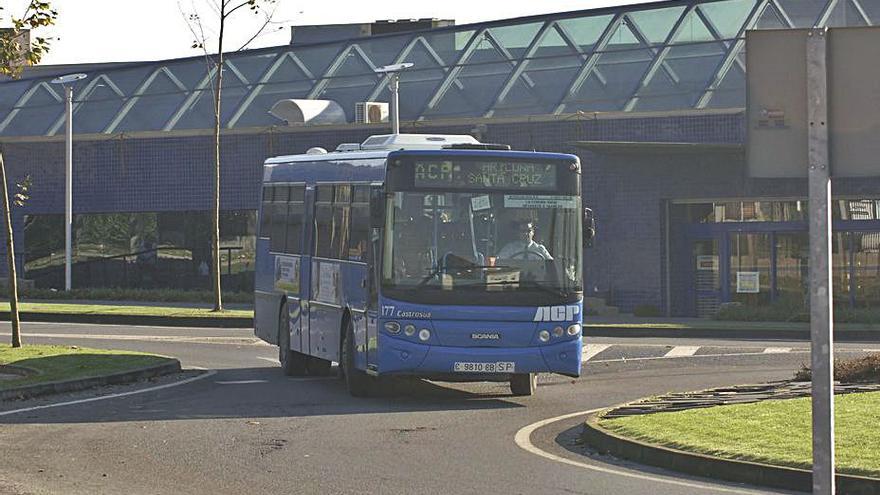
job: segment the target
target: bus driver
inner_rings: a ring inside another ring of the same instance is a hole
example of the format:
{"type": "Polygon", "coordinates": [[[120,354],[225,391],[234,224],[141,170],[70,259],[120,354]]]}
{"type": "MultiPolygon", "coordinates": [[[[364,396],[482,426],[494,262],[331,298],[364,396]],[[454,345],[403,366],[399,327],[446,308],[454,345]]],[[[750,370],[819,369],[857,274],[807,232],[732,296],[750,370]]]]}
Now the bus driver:
{"type": "Polygon", "coordinates": [[[534,223],[530,221],[522,221],[517,224],[518,239],[507,244],[498,253],[498,258],[505,259],[534,259],[553,260],[553,258],[544,245],[534,241],[535,227],[534,223]]]}

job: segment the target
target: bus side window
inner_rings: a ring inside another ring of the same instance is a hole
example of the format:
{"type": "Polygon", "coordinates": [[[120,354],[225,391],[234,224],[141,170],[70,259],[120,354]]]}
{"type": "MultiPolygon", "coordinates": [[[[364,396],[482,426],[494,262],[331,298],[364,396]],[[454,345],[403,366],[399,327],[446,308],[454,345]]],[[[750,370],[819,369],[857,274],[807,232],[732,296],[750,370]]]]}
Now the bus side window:
{"type": "Polygon", "coordinates": [[[269,227],[270,247],[270,251],[275,252],[283,252],[285,248],[286,232],[287,203],[289,195],[288,186],[273,186],[274,192],[272,198],[272,202],[268,204],[271,211],[271,218],[269,227]]]}
{"type": "Polygon", "coordinates": [[[287,211],[287,226],[286,235],[285,252],[289,254],[302,254],[304,205],[303,201],[305,185],[296,185],[290,187],[290,200],[287,211]]]}
{"type": "Polygon", "coordinates": [[[353,261],[367,261],[367,253],[369,238],[370,217],[369,210],[369,186],[354,186],[353,201],[351,215],[351,230],[349,246],[346,254],[346,258],[353,261]]]}
{"type": "Polygon", "coordinates": [[[259,236],[262,237],[270,237],[270,228],[272,217],[272,212],[271,203],[273,199],[274,191],[274,187],[270,185],[264,185],[262,191],[262,199],[259,236]]]}
{"type": "Polygon", "coordinates": [[[331,244],[333,213],[332,199],[333,199],[333,185],[317,185],[316,190],[315,223],[316,228],[314,241],[315,245],[314,256],[326,258],[331,258],[331,244]]]}
{"type": "Polygon", "coordinates": [[[333,215],[331,227],[330,257],[336,259],[347,259],[349,239],[349,235],[351,226],[351,185],[336,185],[335,190],[333,208],[333,215]]]}

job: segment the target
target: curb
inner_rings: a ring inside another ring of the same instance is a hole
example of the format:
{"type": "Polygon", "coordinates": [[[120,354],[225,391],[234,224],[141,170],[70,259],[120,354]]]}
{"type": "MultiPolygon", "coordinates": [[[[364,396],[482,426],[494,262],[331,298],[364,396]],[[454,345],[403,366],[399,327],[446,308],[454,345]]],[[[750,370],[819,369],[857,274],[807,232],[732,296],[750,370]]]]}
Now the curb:
{"type": "MultiPolygon", "coordinates": [[[[667,337],[672,338],[715,338],[760,340],[762,339],[799,340],[808,341],[812,338],[808,330],[747,329],[689,328],[657,328],[631,327],[615,325],[592,325],[587,322],[584,326],[584,335],[591,337],[614,337],[637,338],[667,337]]],[[[835,330],[834,340],[838,342],[880,342],[880,331],[872,330],[835,330]]]]}
{"type": "MultiPolygon", "coordinates": [[[[180,317],[136,315],[89,314],[63,313],[19,312],[20,319],[25,322],[83,323],[126,325],[159,326],[186,327],[241,328],[253,328],[253,318],[243,317],[180,317]]],[[[0,311],[0,321],[10,321],[10,311],[0,311]]]]}
{"type": "Polygon", "coordinates": [[[15,399],[26,399],[46,395],[77,391],[100,386],[115,384],[123,384],[163,375],[174,373],[181,371],[181,365],[178,359],[169,358],[169,362],[149,367],[104,376],[44,383],[0,391],[0,402],[15,399]]]}
{"type": "MultiPolygon", "coordinates": [[[[580,438],[585,444],[602,453],[648,465],[699,476],[755,485],[808,492],[812,490],[812,472],[807,470],[746,461],[727,459],[669,448],[645,443],[618,435],[597,425],[600,418],[607,410],[589,416],[585,422],[580,438]]],[[[880,493],[880,479],[844,474],[836,474],[836,488],[841,493],[860,495],[880,493]]]]}

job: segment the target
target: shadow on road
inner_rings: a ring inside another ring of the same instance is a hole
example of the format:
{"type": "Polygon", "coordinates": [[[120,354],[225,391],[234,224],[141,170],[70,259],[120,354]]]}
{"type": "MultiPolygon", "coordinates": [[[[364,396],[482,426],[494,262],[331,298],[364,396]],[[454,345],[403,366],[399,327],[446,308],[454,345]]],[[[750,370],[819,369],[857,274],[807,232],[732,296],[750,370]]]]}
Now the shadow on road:
{"type": "MultiPolygon", "coordinates": [[[[379,397],[355,398],[349,395],[343,381],[331,376],[296,378],[284,377],[277,368],[260,367],[222,370],[210,377],[174,387],[139,394],[25,412],[0,417],[0,424],[59,423],[85,423],[243,418],[266,418],[372,414],[388,414],[404,412],[498,409],[525,407],[512,401],[505,383],[492,384],[484,383],[466,386],[477,391],[443,386],[427,381],[409,378],[394,378],[384,385],[379,397]]],[[[93,391],[88,395],[57,397],[39,402],[29,401],[5,404],[3,409],[26,408],[35,405],[93,397],[101,393],[93,391]]],[[[148,382],[113,390],[112,393],[125,392],[156,385],[148,382]]]]}

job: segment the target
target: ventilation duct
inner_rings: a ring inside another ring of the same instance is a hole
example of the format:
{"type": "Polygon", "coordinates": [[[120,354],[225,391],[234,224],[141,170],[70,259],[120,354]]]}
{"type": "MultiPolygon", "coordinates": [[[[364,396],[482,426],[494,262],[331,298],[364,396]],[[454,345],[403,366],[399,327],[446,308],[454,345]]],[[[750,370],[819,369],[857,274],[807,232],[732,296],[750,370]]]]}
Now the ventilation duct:
{"type": "Polygon", "coordinates": [[[331,100],[289,99],[284,99],[276,102],[268,112],[278,119],[285,121],[288,126],[301,125],[343,124],[347,123],[345,112],[339,104],[331,100]]]}

